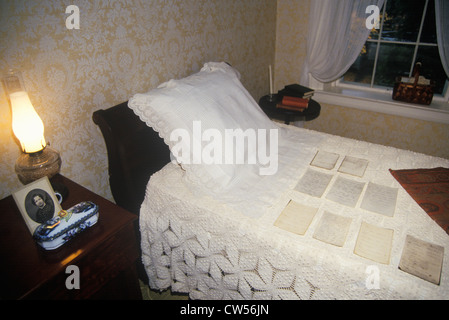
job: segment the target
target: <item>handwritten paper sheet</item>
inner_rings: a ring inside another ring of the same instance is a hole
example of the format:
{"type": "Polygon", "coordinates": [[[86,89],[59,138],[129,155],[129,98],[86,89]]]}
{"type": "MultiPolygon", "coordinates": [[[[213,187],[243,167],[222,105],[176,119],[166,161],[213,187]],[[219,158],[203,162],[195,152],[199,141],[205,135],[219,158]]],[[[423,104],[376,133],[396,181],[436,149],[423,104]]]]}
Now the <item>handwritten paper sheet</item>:
{"type": "Polygon", "coordinates": [[[398,189],[377,184],[369,182],[363,199],[361,204],[361,208],[367,210],[381,214],[386,216],[393,217],[395,211],[398,193],[398,189]]]}
{"type": "Polygon", "coordinates": [[[303,176],[299,181],[295,188],[297,191],[317,197],[321,197],[326,189],[333,176],[333,175],[321,172],[314,170],[308,169],[303,176]]]}
{"type": "Polygon", "coordinates": [[[338,215],[325,211],[313,236],[314,238],[333,245],[341,247],[344,245],[352,220],[351,218],[338,215]]]}
{"type": "Polygon", "coordinates": [[[351,207],[355,207],[360,196],[363,190],[365,183],[363,182],[354,181],[349,179],[338,176],[333,185],[325,197],[328,199],[347,206],[351,207]]]}
{"type": "Polygon", "coordinates": [[[274,225],[280,228],[293,233],[300,235],[304,235],[313,219],[318,209],[316,208],[310,207],[303,205],[291,200],[284,209],[279,216],[275,222],[274,225]]]}
{"type": "Polygon", "coordinates": [[[316,154],[311,163],[310,164],[314,166],[330,170],[334,168],[337,161],[340,155],[333,153],[320,150],[316,152],[316,154]]]}
{"type": "Polygon", "coordinates": [[[444,247],[421,240],[409,235],[407,235],[404,247],[399,265],[399,269],[435,284],[439,285],[442,267],[444,252],[444,247]]]}
{"type": "Polygon", "coordinates": [[[354,253],[362,257],[381,263],[385,264],[389,264],[392,245],[393,235],[394,231],[392,229],[388,229],[372,225],[365,222],[362,222],[354,250],[354,253]]]}
{"type": "Polygon", "coordinates": [[[340,166],[338,170],[340,172],[362,177],[368,165],[368,160],[358,158],[350,156],[345,156],[345,157],[340,166]]]}

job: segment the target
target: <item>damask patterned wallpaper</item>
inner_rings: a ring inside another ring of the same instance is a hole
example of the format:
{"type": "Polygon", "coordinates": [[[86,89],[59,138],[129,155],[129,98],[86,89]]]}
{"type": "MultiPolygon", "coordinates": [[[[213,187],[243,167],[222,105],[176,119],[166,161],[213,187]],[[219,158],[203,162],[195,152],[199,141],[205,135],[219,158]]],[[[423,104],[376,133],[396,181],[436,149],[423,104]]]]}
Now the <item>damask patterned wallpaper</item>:
{"type": "Polygon", "coordinates": [[[276,91],[283,88],[286,84],[299,83],[299,81],[302,65],[306,57],[308,21],[308,15],[310,8],[310,0],[278,0],[277,17],[277,22],[275,62],[275,78],[274,85],[276,91]]]}
{"type": "Polygon", "coordinates": [[[449,158],[449,125],[397,116],[345,107],[325,104],[321,104],[322,108],[321,113],[319,118],[306,124],[305,127],[311,129],[375,143],[413,151],[445,158],[449,158]]]}
{"type": "MultiPolygon", "coordinates": [[[[269,91],[268,65],[274,63],[276,19],[276,0],[268,0],[77,0],[70,1],[54,0],[1,0],[0,8],[0,72],[6,72],[10,67],[21,70],[32,102],[45,125],[45,137],[60,152],[62,159],[62,173],[103,196],[112,199],[108,185],[107,158],[103,137],[91,117],[95,110],[109,107],[127,100],[136,92],[144,92],[171,78],[179,78],[197,72],[206,61],[228,61],[240,71],[243,83],[256,100],[269,91]],[[71,3],[79,8],[79,29],[68,29],[65,24],[72,12],[66,13],[66,9],[71,3]]],[[[14,164],[20,152],[11,130],[11,113],[2,87],[0,97],[0,199],[21,187],[14,171],[14,164]]]]}

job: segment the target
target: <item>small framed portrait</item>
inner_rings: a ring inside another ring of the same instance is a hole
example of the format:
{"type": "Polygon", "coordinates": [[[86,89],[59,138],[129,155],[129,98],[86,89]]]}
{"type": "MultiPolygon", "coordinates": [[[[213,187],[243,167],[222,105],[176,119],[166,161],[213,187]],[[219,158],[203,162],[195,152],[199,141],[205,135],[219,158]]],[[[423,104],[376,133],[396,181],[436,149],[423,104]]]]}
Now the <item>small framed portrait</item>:
{"type": "Polygon", "coordinates": [[[54,191],[47,176],[40,179],[26,185],[17,191],[13,193],[13,197],[28,227],[29,231],[33,234],[35,229],[41,224],[57,215],[62,209],[60,205],[60,200],[54,191]]]}

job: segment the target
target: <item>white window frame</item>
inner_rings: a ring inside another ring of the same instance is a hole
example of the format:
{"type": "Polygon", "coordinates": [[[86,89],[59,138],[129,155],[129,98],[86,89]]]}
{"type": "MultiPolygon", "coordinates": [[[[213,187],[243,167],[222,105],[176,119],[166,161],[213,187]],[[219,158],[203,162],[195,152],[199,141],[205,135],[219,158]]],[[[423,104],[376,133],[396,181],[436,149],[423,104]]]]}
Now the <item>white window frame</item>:
{"type": "MultiPolygon", "coordinates": [[[[328,84],[322,83],[311,77],[309,84],[310,87],[316,90],[314,97],[317,102],[344,106],[369,111],[378,112],[440,123],[449,124],[449,90],[447,81],[444,89],[445,95],[435,93],[431,105],[421,105],[396,101],[392,99],[392,88],[373,86],[374,74],[371,80],[371,85],[354,84],[345,82],[340,79],[328,84]]],[[[396,43],[396,42],[382,40],[380,38],[368,41],[378,43],[376,56],[377,58],[380,43],[396,43]]],[[[419,45],[437,45],[435,44],[425,44],[418,42],[413,43],[407,43],[407,45],[415,45],[413,62],[416,56],[419,45]]],[[[421,25],[419,31],[418,39],[419,40],[424,20],[425,19],[421,19],[421,25]]],[[[427,0],[425,6],[423,13],[424,18],[428,2],[427,0]]],[[[383,19],[382,21],[379,34],[380,36],[383,26],[383,19]]],[[[412,65],[410,72],[411,75],[413,67],[412,65]]],[[[384,13],[386,6],[384,4],[384,13]]],[[[404,44],[401,41],[397,43],[404,44]]],[[[373,66],[375,71],[376,65],[373,66]]]]}

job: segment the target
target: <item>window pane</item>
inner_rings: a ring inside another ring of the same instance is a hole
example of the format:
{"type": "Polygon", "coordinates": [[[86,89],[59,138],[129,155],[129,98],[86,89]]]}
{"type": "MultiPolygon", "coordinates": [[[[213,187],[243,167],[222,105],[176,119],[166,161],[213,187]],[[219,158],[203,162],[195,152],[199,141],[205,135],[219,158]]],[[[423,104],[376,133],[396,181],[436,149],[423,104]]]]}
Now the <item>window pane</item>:
{"type": "Polygon", "coordinates": [[[435,11],[435,5],[433,0],[430,0],[427,9],[422,32],[420,42],[431,43],[437,43],[436,32],[435,11]]]}
{"type": "Polygon", "coordinates": [[[382,36],[383,40],[397,41],[416,42],[418,37],[419,28],[421,23],[423,10],[425,4],[425,0],[387,0],[386,15],[384,22],[382,36]]]}
{"type": "Polygon", "coordinates": [[[447,79],[445,72],[441,63],[440,56],[439,57],[438,47],[434,46],[420,46],[417,53],[417,61],[422,62],[421,70],[420,75],[424,76],[428,79],[434,80],[436,82],[436,86],[434,92],[435,93],[439,94],[443,93],[444,86],[447,79]]]}
{"type": "Polygon", "coordinates": [[[370,42],[366,42],[366,43],[354,64],[351,67],[345,75],[344,74],[343,80],[349,82],[354,82],[366,84],[370,85],[371,81],[374,64],[375,55],[376,53],[377,43],[370,42]]]}
{"type": "Polygon", "coordinates": [[[374,74],[373,86],[393,87],[397,76],[404,76],[408,77],[414,63],[413,59],[417,42],[421,43],[416,52],[416,61],[422,62],[421,75],[436,82],[435,94],[444,94],[445,87],[449,84],[449,80],[443,69],[438,51],[435,21],[435,0],[385,0],[385,11],[382,34],[379,40],[379,30],[371,30],[367,41],[358,58],[343,77],[343,81],[350,82],[364,86],[370,85],[374,74]],[[375,61],[376,46],[380,46],[376,63],[375,61]],[[427,8],[423,18],[424,7],[427,8]],[[372,72],[375,64],[376,70],[372,72]],[[419,29],[422,24],[421,34],[419,29]],[[390,42],[401,42],[402,44],[390,42]],[[406,44],[411,42],[414,44],[406,44]]]}
{"type": "Polygon", "coordinates": [[[376,29],[373,28],[370,33],[368,37],[368,39],[372,39],[377,40],[379,36],[379,31],[380,30],[376,29]]]}
{"type": "Polygon", "coordinates": [[[378,60],[376,70],[374,85],[393,87],[396,77],[405,75],[408,76],[412,62],[415,47],[411,45],[392,44],[382,43],[380,47],[378,60]]]}

